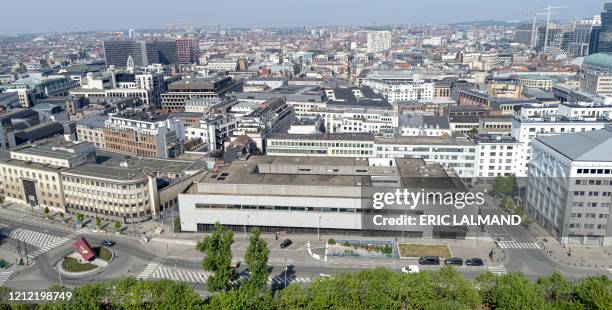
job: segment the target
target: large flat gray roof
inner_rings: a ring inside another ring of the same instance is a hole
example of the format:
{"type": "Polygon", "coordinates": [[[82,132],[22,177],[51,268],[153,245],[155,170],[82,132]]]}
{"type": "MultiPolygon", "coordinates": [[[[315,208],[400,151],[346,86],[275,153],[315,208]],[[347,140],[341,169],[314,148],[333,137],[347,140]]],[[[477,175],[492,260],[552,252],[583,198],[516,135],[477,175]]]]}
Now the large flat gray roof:
{"type": "Polygon", "coordinates": [[[562,134],[558,135],[537,137],[536,139],[560,153],[566,157],[574,161],[597,161],[612,162],[612,125],[607,125],[605,129],[574,133],[562,134]]]}

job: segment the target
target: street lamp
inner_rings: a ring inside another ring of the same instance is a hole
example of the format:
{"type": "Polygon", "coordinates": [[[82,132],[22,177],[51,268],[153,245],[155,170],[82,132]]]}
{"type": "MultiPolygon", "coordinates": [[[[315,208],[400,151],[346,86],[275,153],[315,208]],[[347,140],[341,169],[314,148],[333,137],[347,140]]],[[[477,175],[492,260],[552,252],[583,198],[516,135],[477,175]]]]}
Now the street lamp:
{"type": "Polygon", "coordinates": [[[320,235],[320,230],[322,218],[320,214],[319,217],[319,218],[317,230],[318,239],[319,241],[321,240],[320,235]]]}
{"type": "Polygon", "coordinates": [[[246,222],[244,226],[244,228],[245,240],[248,236],[247,235],[247,227],[249,220],[249,214],[247,214],[246,217],[246,222]]]}
{"type": "Polygon", "coordinates": [[[62,279],[60,269],[58,265],[57,268],[60,284],[60,287],[63,287],[62,279]]]}
{"type": "Polygon", "coordinates": [[[288,266],[285,266],[284,282],[285,290],[287,287],[287,274],[288,266]]]}

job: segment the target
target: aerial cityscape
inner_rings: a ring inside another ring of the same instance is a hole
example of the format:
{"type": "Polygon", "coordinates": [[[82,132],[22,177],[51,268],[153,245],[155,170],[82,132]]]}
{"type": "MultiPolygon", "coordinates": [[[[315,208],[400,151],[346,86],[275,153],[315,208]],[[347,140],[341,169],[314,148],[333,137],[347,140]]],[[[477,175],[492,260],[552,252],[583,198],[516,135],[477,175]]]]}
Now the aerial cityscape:
{"type": "Polygon", "coordinates": [[[230,3],[182,0],[172,3],[115,1],[93,4],[69,0],[64,5],[44,0],[32,15],[22,14],[25,2],[7,1],[0,16],[0,309],[612,309],[612,2],[588,1],[416,1],[346,2],[239,1],[230,3]]]}

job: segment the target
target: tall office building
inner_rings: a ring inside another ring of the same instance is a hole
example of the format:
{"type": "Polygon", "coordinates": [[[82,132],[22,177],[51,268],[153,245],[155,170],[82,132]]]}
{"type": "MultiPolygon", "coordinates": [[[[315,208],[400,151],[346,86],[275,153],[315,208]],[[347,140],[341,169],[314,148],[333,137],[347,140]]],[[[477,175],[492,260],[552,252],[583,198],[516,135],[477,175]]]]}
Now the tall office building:
{"type": "Polygon", "coordinates": [[[174,64],[178,63],[177,54],[177,46],[176,41],[172,40],[161,40],[156,42],[157,46],[156,52],[157,52],[158,63],[163,64],[174,64]]]}
{"type": "Polygon", "coordinates": [[[390,49],[391,45],[391,31],[371,31],[367,33],[367,53],[378,53],[390,49]]]}
{"type": "Polygon", "coordinates": [[[601,20],[599,16],[596,16],[591,19],[586,19],[576,22],[573,32],[574,34],[574,40],[571,46],[571,53],[575,56],[584,56],[588,54],[590,49],[591,41],[591,36],[594,31],[594,28],[599,27],[601,23],[601,20]]]}
{"type": "Polygon", "coordinates": [[[605,129],[570,134],[538,137],[533,142],[533,155],[529,166],[527,201],[527,210],[550,232],[563,244],[574,243],[607,245],[612,244],[611,221],[612,203],[610,199],[612,195],[612,160],[609,155],[612,150],[612,127],[606,125],[605,129]]]}
{"type": "Polygon", "coordinates": [[[604,6],[604,10],[601,14],[601,27],[598,34],[597,41],[597,45],[596,49],[593,53],[612,52],[612,3],[606,3],[604,6]]]}
{"type": "Polygon", "coordinates": [[[198,57],[197,48],[197,42],[195,38],[189,37],[179,38],[176,41],[176,48],[177,60],[179,64],[189,64],[197,62],[198,57]]]}
{"type": "Polygon", "coordinates": [[[532,43],[532,34],[533,30],[531,24],[523,24],[516,27],[515,34],[514,42],[518,43],[523,44],[530,47],[532,43]]]}
{"type": "Polygon", "coordinates": [[[147,43],[143,41],[131,40],[104,40],[103,45],[104,49],[106,66],[110,66],[112,65],[116,67],[123,68],[127,67],[128,58],[132,58],[135,66],[147,66],[149,63],[147,49],[147,43]]]}
{"type": "Polygon", "coordinates": [[[563,30],[559,28],[554,24],[550,24],[547,26],[542,26],[538,28],[537,37],[536,50],[542,52],[550,54],[554,54],[562,51],[563,40],[564,34],[563,30]],[[548,35],[546,33],[548,27],[548,35]]]}
{"type": "Polygon", "coordinates": [[[175,64],[178,62],[177,57],[177,43],[173,40],[157,40],[153,41],[125,40],[106,40],[104,44],[106,63],[107,66],[113,65],[120,68],[127,67],[128,59],[130,55],[134,62],[134,66],[138,67],[145,66],[152,64],[175,64]]]}

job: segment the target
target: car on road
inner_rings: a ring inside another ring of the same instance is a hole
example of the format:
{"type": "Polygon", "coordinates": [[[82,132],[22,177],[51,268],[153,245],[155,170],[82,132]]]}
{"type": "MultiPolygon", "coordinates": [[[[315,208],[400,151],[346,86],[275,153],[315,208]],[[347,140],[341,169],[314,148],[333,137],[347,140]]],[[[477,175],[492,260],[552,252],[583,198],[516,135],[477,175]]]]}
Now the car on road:
{"type": "Polygon", "coordinates": [[[463,259],[458,257],[454,257],[452,258],[448,258],[444,260],[444,264],[446,265],[450,265],[461,266],[463,265],[463,259]]]}
{"type": "Polygon", "coordinates": [[[106,246],[110,246],[109,247],[114,245],[115,243],[114,241],[109,239],[106,239],[102,241],[101,244],[106,246]]]}
{"type": "Polygon", "coordinates": [[[418,273],[419,271],[419,266],[417,265],[408,265],[410,266],[402,267],[402,269],[401,269],[403,273],[418,273]]]}
{"type": "Polygon", "coordinates": [[[292,240],[288,239],[286,239],[282,241],[280,245],[281,248],[285,248],[290,246],[293,243],[292,240]]]}
{"type": "Polygon", "coordinates": [[[468,266],[483,266],[484,264],[482,259],[478,258],[469,258],[471,259],[467,259],[465,263],[467,267],[468,266]]]}
{"type": "Polygon", "coordinates": [[[420,265],[439,265],[440,263],[439,257],[437,256],[421,256],[418,261],[420,265]]]}

